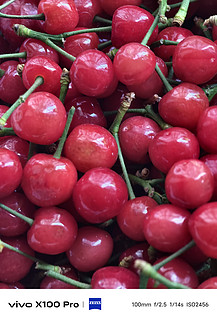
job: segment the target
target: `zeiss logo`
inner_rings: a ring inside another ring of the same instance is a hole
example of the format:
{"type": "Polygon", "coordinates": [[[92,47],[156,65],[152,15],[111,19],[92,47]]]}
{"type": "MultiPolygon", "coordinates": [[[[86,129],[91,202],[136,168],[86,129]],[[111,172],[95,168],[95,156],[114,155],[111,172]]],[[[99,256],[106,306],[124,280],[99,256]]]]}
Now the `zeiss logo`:
{"type": "Polygon", "coordinates": [[[89,298],[89,310],[94,309],[102,310],[101,309],[101,298],[89,298]]]}

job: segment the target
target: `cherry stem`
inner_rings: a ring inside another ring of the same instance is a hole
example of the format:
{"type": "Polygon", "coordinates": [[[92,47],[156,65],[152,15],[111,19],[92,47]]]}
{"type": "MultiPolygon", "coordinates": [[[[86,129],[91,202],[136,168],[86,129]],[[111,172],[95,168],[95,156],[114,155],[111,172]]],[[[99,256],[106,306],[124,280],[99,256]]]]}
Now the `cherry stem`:
{"type": "Polygon", "coordinates": [[[30,225],[32,225],[34,221],[34,220],[16,211],[1,203],[0,204],[0,208],[1,208],[14,215],[15,216],[19,217],[21,219],[30,225]]]}
{"type": "Polygon", "coordinates": [[[175,25],[181,27],[184,22],[187,15],[188,10],[190,2],[190,0],[183,0],[179,9],[175,16],[174,15],[173,21],[173,25],[175,25]]]}
{"type": "Polygon", "coordinates": [[[57,159],[60,159],[62,151],[65,141],[67,137],[67,136],[70,126],[75,110],[76,109],[72,106],[70,110],[69,111],[68,116],[64,130],[59,142],[58,146],[55,152],[53,157],[57,159]]]}
{"type": "Polygon", "coordinates": [[[39,20],[45,20],[45,17],[43,13],[34,15],[15,15],[5,14],[0,12],[0,18],[4,18],[17,19],[24,19],[39,20]]]}
{"type": "Polygon", "coordinates": [[[66,68],[63,68],[63,70],[60,81],[61,85],[60,91],[59,100],[64,104],[65,99],[68,89],[70,81],[69,72],[66,68]]]}
{"type": "Polygon", "coordinates": [[[135,198],[135,196],[127,171],[123,156],[120,145],[118,134],[119,128],[124,116],[129,108],[132,102],[135,97],[135,93],[131,92],[127,94],[122,102],[120,107],[114,120],[109,130],[113,135],[116,141],[118,147],[118,151],[119,159],[124,177],[127,185],[130,200],[135,198]]]}
{"type": "Polygon", "coordinates": [[[4,76],[3,75],[5,74],[5,71],[2,69],[0,69],[0,78],[4,76]]]}
{"type": "MultiPolygon", "coordinates": [[[[25,51],[24,52],[12,53],[6,54],[2,54],[0,55],[0,59],[9,59],[22,58],[26,58],[27,54],[25,51]]],[[[0,76],[1,78],[1,74],[0,76]]]]}
{"type": "Polygon", "coordinates": [[[170,84],[167,79],[164,75],[161,70],[157,64],[157,62],[155,68],[155,69],[163,83],[165,87],[168,92],[174,88],[170,85],[170,84]]]}
{"type": "Polygon", "coordinates": [[[31,87],[22,95],[18,98],[14,104],[8,109],[0,119],[0,128],[4,126],[6,122],[15,109],[21,104],[25,102],[25,101],[33,91],[41,85],[42,85],[44,81],[43,77],[39,76],[35,79],[35,81],[31,87]]]}
{"type": "Polygon", "coordinates": [[[112,21],[108,19],[101,17],[97,15],[96,15],[93,20],[93,22],[99,22],[104,23],[110,25],[112,25],[112,21]]]}
{"type": "Polygon", "coordinates": [[[160,127],[162,130],[167,129],[171,127],[172,127],[172,126],[163,121],[163,119],[158,115],[160,114],[155,113],[153,109],[152,105],[148,105],[145,107],[146,115],[146,116],[150,118],[156,122],[160,127]]]}
{"type": "Polygon", "coordinates": [[[151,48],[161,47],[159,46],[163,45],[176,45],[180,42],[169,40],[163,39],[159,39],[161,40],[156,41],[151,44],[151,48]]]}
{"type": "Polygon", "coordinates": [[[207,38],[213,41],[212,35],[207,27],[207,26],[204,25],[204,20],[202,18],[196,17],[195,16],[194,21],[195,25],[199,27],[202,31],[206,38],[207,38]]]}
{"type": "Polygon", "coordinates": [[[142,281],[143,276],[144,277],[150,277],[161,283],[170,289],[190,289],[190,288],[184,285],[179,283],[173,282],[166,278],[156,271],[154,267],[149,263],[143,260],[139,259],[137,259],[134,264],[135,268],[139,269],[140,271],[140,289],[144,289],[142,281]]]}
{"type": "Polygon", "coordinates": [[[173,20],[173,18],[168,18],[166,23],[159,23],[158,26],[159,31],[161,31],[161,30],[166,28],[172,26],[173,20]]]}
{"type": "Polygon", "coordinates": [[[6,7],[15,1],[17,0],[11,0],[5,3],[0,6],[0,10],[4,9],[6,7]]]}
{"type": "Polygon", "coordinates": [[[165,16],[167,9],[167,0],[159,0],[158,3],[159,3],[159,7],[157,15],[159,14],[160,15],[159,18],[159,22],[165,24],[167,21],[167,17],[165,16]]]}
{"type": "Polygon", "coordinates": [[[29,145],[28,158],[27,157],[28,160],[33,156],[35,149],[36,144],[32,142],[30,142],[29,145]]]}
{"type": "Polygon", "coordinates": [[[217,93],[217,84],[212,84],[214,85],[207,86],[204,88],[202,88],[206,95],[207,95],[209,102],[210,102],[217,93]]]}
{"type": "Polygon", "coordinates": [[[2,127],[4,128],[0,129],[0,137],[7,136],[15,135],[16,136],[15,132],[14,132],[13,128],[2,127]]]}
{"type": "Polygon", "coordinates": [[[98,50],[101,50],[108,47],[112,45],[112,41],[110,40],[103,42],[98,45],[98,50]]]}

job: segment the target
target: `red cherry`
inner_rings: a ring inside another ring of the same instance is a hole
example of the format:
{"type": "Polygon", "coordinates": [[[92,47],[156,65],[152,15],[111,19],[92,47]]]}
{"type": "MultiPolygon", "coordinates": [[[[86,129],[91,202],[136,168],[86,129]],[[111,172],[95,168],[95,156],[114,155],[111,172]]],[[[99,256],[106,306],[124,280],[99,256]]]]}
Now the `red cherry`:
{"type": "Polygon", "coordinates": [[[76,97],[80,97],[81,95],[80,93],[72,82],[70,82],[68,88],[64,102],[66,104],[76,97]]]}
{"type": "Polygon", "coordinates": [[[106,264],[110,257],[112,253],[113,249],[113,242],[112,238],[109,233],[104,230],[95,227],[89,226],[79,228],[77,237],[75,241],[71,247],[67,252],[67,256],[71,264],[79,271],[84,272],[88,272],[93,271],[100,268],[106,264]]]}
{"type": "Polygon", "coordinates": [[[138,289],[139,287],[139,276],[137,275],[133,272],[125,268],[121,267],[113,266],[108,266],[110,267],[105,267],[97,270],[93,275],[91,281],[91,288],[94,289],[138,289]]]}
{"type": "Polygon", "coordinates": [[[51,155],[39,153],[33,156],[27,163],[25,167],[23,172],[23,176],[21,184],[23,190],[25,194],[31,202],[41,207],[48,206],[52,206],[57,205],[67,200],[70,196],[77,180],[77,173],[76,169],[74,165],[70,160],[63,157],[57,159],[51,155]]]}
{"type": "Polygon", "coordinates": [[[74,29],[77,25],[79,20],[79,16],[74,2],[73,0],[54,0],[51,2],[48,0],[40,0],[39,4],[38,5],[38,14],[43,13],[45,16],[45,20],[42,25],[44,30],[44,32],[51,34],[60,34],[66,32],[73,31],[74,29]]]}
{"type": "Polygon", "coordinates": [[[113,63],[116,76],[120,82],[126,85],[135,85],[144,82],[151,76],[155,69],[156,62],[156,58],[153,52],[147,47],[139,43],[133,42],[124,45],[119,49],[114,58],[113,63]]]}
{"type": "Polygon", "coordinates": [[[102,11],[101,7],[100,2],[99,0],[74,0],[75,5],[79,15],[79,19],[78,26],[89,28],[93,27],[93,20],[96,15],[101,15],[102,11]]]}
{"type": "Polygon", "coordinates": [[[165,252],[169,252],[173,253],[180,249],[188,243],[192,239],[188,229],[188,221],[190,216],[190,212],[182,208],[169,204],[163,204],[150,209],[147,213],[144,218],[144,226],[143,228],[145,237],[149,244],[159,251],[165,252]],[[158,227],[160,222],[160,228],[158,227]]]}
{"type": "Polygon", "coordinates": [[[101,223],[106,221],[116,216],[119,212],[123,205],[128,199],[128,192],[126,184],[122,178],[114,171],[110,169],[106,168],[94,168],[89,170],[79,179],[74,188],[72,194],[75,207],[79,214],[87,221],[91,223],[101,223]]]}
{"type": "Polygon", "coordinates": [[[22,167],[24,167],[28,159],[29,145],[29,143],[25,140],[24,140],[17,136],[7,136],[5,137],[0,137],[0,148],[4,148],[14,152],[17,154],[21,163],[22,167]]]}
{"type": "MultiPolygon", "coordinates": [[[[76,289],[79,287],[74,286],[57,279],[47,276],[46,275],[40,284],[40,289],[76,289]]],[[[62,271],[64,272],[60,273],[67,277],[74,280],[78,281],[78,278],[74,269],[69,266],[65,266],[60,268],[64,270],[62,271]]]]}
{"type": "Polygon", "coordinates": [[[184,128],[174,127],[163,130],[156,134],[156,136],[150,142],[148,150],[151,161],[156,168],[162,172],[167,173],[174,163],[180,160],[189,159],[189,158],[198,159],[200,153],[200,149],[198,141],[194,134],[188,130],[184,128]]]}
{"type": "Polygon", "coordinates": [[[170,169],[166,176],[165,185],[166,195],[168,199],[172,204],[185,208],[189,209],[193,209],[198,207],[207,202],[211,199],[213,193],[214,187],[214,179],[212,174],[208,167],[205,164],[205,163],[197,159],[187,159],[176,162],[170,169]]]}
{"type": "Polygon", "coordinates": [[[204,37],[200,36],[191,36],[186,38],[177,45],[174,52],[173,59],[173,68],[176,76],[181,80],[187,82],[198,84],[202,84],[210,80],[214,77],[217,72],[217,48],[216,44],[212,41],[204,37]]]}
{"type": "Polygon", "coordinates": [[[216,259],[217,255],[217,242],[216,238],[217,222],[217,202],[212,202],[199,206],[193,213],[189,221],[189,229],[192,236],[195,242],[202,252],[209,257],[216,259]]]}
{"type": "Polygon", "coordinates": [[[20,184],[22,178],[23,170],[18,156],[12,151],[2,148],[0,148],[0,178],[1,176],[0,183],[0,198],[3,198],[10,195],[20,184]]]}
{"type": "Polygon", "coordinates": [[[9,285],[8,285],[4,283],[0,283],[0,289],[10,289],[9,285]]]}
{"type": "Polygon", "coordinates": [[[50,93],[46,92],[37,92],[31,94],[12,114],[11,119],[11,123],[14,130],[17,135],[21,138],[37,144],[46,145],[51,144],[57,141],[61,136],[63,132],[66,122],[66,111],[61,101],[57,97],[50,93]]]}
{"type": "MultiPolygon", "coordinates": [[[[0,105],[0,116],[1,118],[4,114],[4,113],[10,108],[5,105],[0,105]]],[[[9,117],[4,126],[4,127],[9,128],[11,127],[11,124],[10,117],[9,117]]]]}
{"type": "Polygon", "coordinates": [[[195,245],[183,253],[183,254],[179,257],[183,259],[193,267],[194,269],[201,265],[208,259],[208,256],[204,254],[196,244],[195,245]]]}
{"type": "Polygon", "coordinates": [[[132,5],[139,6],[142,2],[142,0],[109,0],[111,1],[103,0],[99,0],[102,8],[108,15],[112,16],[116,9],[122,6],[127,5],[132,5]]]}
{"type": "Polygon", "coordinates": [[[217,277],[212,277],[202,282],[197,288],[198,289],[217,289],[217,277]]]}
{"type": "Polygon", "coordinates": [[[77,236],[77,224],[74,218],[66,210],[55,207],[49,207],[45,208],[41,208],[36,211],[34,217],[34,222],[27,234],[27,240],[30,247],[34,250],[38,252],[46,254],[53,255],[59,254],[66,251],[71,247],[77,236]]]}
{"type": "Polygon", "coordinates": [[[207,154],[200,158],[200,160],[204,162],[209,168],[214,178],[214,190],[213,195],[211,200],[213,201],[217,201],[217,155],[215,154],[207,154]]]}

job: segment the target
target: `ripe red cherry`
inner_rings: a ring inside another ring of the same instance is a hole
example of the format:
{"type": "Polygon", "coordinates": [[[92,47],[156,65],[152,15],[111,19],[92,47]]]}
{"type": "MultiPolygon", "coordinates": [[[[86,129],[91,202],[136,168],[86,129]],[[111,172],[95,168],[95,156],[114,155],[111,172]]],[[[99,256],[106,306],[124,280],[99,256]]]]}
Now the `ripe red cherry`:
{"type": "Polygon", "coordinates": [[[70,82],[68,88],[64,103],[65,104],[66,104],[76,97],[82,96],[81,95],[80,93],[72,82],[70,82]]]}
{"type": "Polygon", "coordinates": [[[185,39],[178,44],[175,49],[173,57],[173,68],[176,76],[181,80],[187,82],[198,84],[202,84],[210,80],[214,77],[217,72],[217,45],[212,41],[204,37],[200,36],[190,36],[185,39]]]}
{"type": "MultiPolygon", "coordinates": [[[[33,263],[29,258],[22,255],[9,249],[4,247],[0,254],[0,282],[10,283],[18,281],[22,279],[28,274],[33,263]]],[[[1,237],[1,240],[14,247],[20,250],[29,255],[34,256],[34,252],[29,246],[24,236],[17,237],[1,237]]]]}
{"type": "MultiPolygon", "coordinates": [[[[193,268],[190,265],[180,258],[176,258],[171,261],[167,263],[162,267],[158,270],[159,273],[171,281],[182,284],[189,287],[193,289],[197,288],[197,287],[199,283],[197,275],[193,268]]],[[[149,289],[167,289],[166,285],[160,284],[156,284],[155,286],[155,282],[153,279],[149,279],[147,287],[149,289]]],[[[163,257],[159,259],[153,264],[155,265],[165,259],[167,257],[163,257]]]]}
{"type": "Polygon", "coordinates": [[[76,59],[73,63],[70,70],[70,77],[72,81],[75,85],[79,91],[81,93],[88,96],[99,96],[105,94],[113,81],[115,76],[114,70],[112,62],[108,56],[104,53],[98,50],[94,49],[89,49],[79,54],[76,59]]]}
{"type": "Polygon", "coordinates": [[[23,171],[21,163],[18,156],[12,151],[2,148],[0,148],[0,178],[1,176],[0,183],[0,198],[3,198],[11,194],[20,184],[22,177],[23,171]]]}
{"type": "Polygon", "coordinates": [[[149,244],[159,251],[166,252],[175,252],[187,244],[192,239],[188,229],[188,221],[190,216],[190,212],[182,208],[175,206],[171,204],[163,204],[150,209],[147,213],[144,218],[144,224],[143,229],[145,237],[149,244]],[[160,228],[158,227],[160,222],[160,228]]]}
{"type": "Polygon", "coordinates": [[[102,8],[108,15],[112,16],[115,10],[120,7],[126,5],[132,5],[139,6],[142,2],[142,0],[109,0],[111,1],[104,0],[100,0],[100,3],[102,8]]]}
{"type": "Polygon", "coordinates": [[[31,202],[41,207],[57,205],[67,200],[70,196],[77,180],[77,173],[76,169],[74,165],[69,159],[62,157],[59,160],[51,155],[38,153],[31,158],[27,163],[25,167],[23,172],[23,176],[21,184],[23,190],[26,195],[31,202]]]}
{"type": "Polygon", "coordinates": [[[101,6],[99,0],[74,0],[75,5],[79,15],[79,19],[78,26],[89,28],[93,27],[93,20],[96,15],[100,15],[102,12],[101,6]]]}
{"type": "Polygon", "coordinates": [[[194,132],[196,131],[197,124],[200,117],[204,110],[209,107],[209,101],[206,95],[202,89],[198,86],[194,84],[188,83],[182,83],[171,90],[164,95],[160,101],[158,106],[158,110],[160,115],[164,121],[173,126],[182,127],[194,132]]]}
{"type": "Polygon", "coordinates": [[[126,85],[135,85],[144,82],[151,76],[155,69],[156,62],[156,58],[153,52],[147,47],[135,42],[124,44],[117,52],[113,61],[114,68],[116,76],[120,82],[126,85]]]}
{"type": "Polygon", "coordinates": [[[91,223],[101,223],[106,221],[116,216],[119,212],[123,205],[128,199],[128,192],[126,184],[122,178],[114,171],[110,169],[106,168],[94,168],[89,170],[79,179],[74,188],[72,194],[75,207],[79,214],[87,221],[91,223]]]}
{"type": "Polygon", "coordinates": [[[157,202],[153,199],[147,196],[143,196],[141,197],[137,197],[134,199],[127,201],[121,209],[117,216],[117,222],[122,232],[130,238],[136,241],[144,241],[145,239],[144,233],[143,230],[144,220],[146,215],[149,211],[150,210],[156,206],[157,206],[157,202]]]}
{"type": "Polygon", "coordinates": [[[163,130],[156,134],[156,136],[150,142],[148,151],[151,161],[156,168],[164,173],[167,173],[174,163],[180,160],[185,159],[193,158],[198,160],[200,152],[200,147],[197,139],[193,133],[188,130],[184,128],[174,127],[163,130]]]}
{"type": "MultiPolygon", "coordinates": [[[[47,276],[45,276],[40,284],[40,289],[76,289],[79,287],[74,286],[60,280],[47,276]]],[[[76,273],[72,267],[68,266],[61,267],[62,271],[63,270],[61,274],[71,279],[78,281],[78,277],[76,273]]]]}
{"type": "Polygon", "coordinates": [[[198,289],[217,289],[217,277],[212,277],[202,282],[197,288],[198,289]]]}
{"type": "Polygon", "coordinates": [[[213,175],[214,179],[214,190],[213,195],[211,200],[213,201],[217,201],[217,155],[215,154],[207,154],[200,158],[201,162],[202,161],[208,166],[210,170],[213,175]]]}
{"type": "Polygon", "coordinates": [[[203,111],[198,122],[197,129],[197,137],[199,142],[202,149],[209,153],[217,153],[217,143],[216,126],[217,122],[216,118],[217,114],[217,106],[212,106],[203,111]]]}
{"type": "Polygon", "coordinates": [[[63,209],[56,207],[49,207],[45,208],[41,208],[36,211],[34,215],[34,223],[28,231],[27,236],[27,240],[30,247],[35,251],[46,254],[54,255],[62,253],[66,251],[71,247],[77,236],[77,230],[78,228],[77,223],[70,213],[63,209]]]}
{"type": "Polygon", "coordinates": [[[137,275],[133,272],[127,269],[122,267],[112,266],[108,266],[97,270],[93,275],[91,281],[91,288],[94,289],[138,289],[139,287],[139,276],[137,275]]]}
{"type": "Polygon", "coordinates": [[[71,160],[74,164],[77,170],[81,172],[85,172],[90,169],[98,167],[102,167],[111,168],[115,163],[117,159],[118,155],[118,148],[115,139],[111,133],[106,129],[100,126],[92,124],[83,124],[75,127],[70,134],[66,140],[64,147],[64,155],[71,160]]]}
{"type": "MultiPolygon", "coordinates": [[[[151,13],[144,9],[134,5],[127,5],[121,6],[114,12],[112,19],[112,28],[111,37],[112,45],[118,48],[130,42],[142,42],[143,39],[154,21],[154,17],[151,13]]],[[[152,42],[156,39],[158,32],[158,25],[154,30],[147,44],[150,46],[152,42]]]]}
{"type": "Polygon", "coordinates": [[[139,116],[135,116],[127,119],[123,121],[120,127],[119,132],[119,138],[122,152],[125,157],[132,162],[137,163],[144,164],[149,162],[148,152],[148,148],[151,140],[154,138],[157,133],[161,131],[160,127],[151,119],[145,117],[139,116]]]}
{"type": "Polygon", "coordinates": [[[35,92],[28,97],[25,102],[20,105],[12,114],[11,119],[11,123],[14,130],[17,135],[21,138],[37,144],[46,145],[51,144],[57,141],[61,136],[63,132],[66,122],[66,111],[61,101],[57,97],[50,93],[46,92],[35,92]]]}
{"type": "Polygon", "coordinates": [[[106,264],[110,257],[112,253],[113,249],[113,240],[110,234],[104,230],[91,226],[85,226],[87,227],[82,227],[78,230],[78,234],[76,239],[72,246],[67,252],[67,256],[71,265],[75,267],[78,271],[83,272],[88,272],[93,271],[102,267],[106,264]]]}
{"type": "Polygon", "coordinates": [[[45,20],[42,24],[44,32],[51,34],[59,34],[70,31],[73,31],[76,26],[77,26],[79,20],[79,16],[73,0],[56,0],[52,1],[52,3],[48,0],[40,0],[39,4],[38,5],[38,14],[43,13],[45,16],[45,20]]]}
{"type": "Polygon", "coordinates": [[[22,167],[24,167],[28,159],[29,145],[29,143],[25,140],[24,140],[17,136],[7,136],[5,137],[0,137],[0,148],[4,148],[14,152],[17,154],[21,163],[22,167]]]}
{"type": "Polygon", "coordinates": [[[193,209],[198,207],[207,202],[211,199],[213,193],[214,187],[214,179],[212,174],[208,167],[205,164],[205,163],[197,159],[187,159],[176,162],[171,168],[167,174],[165,181],[165,185],[166,195],[168,199],[172,204],[185,208],[189,209],[193,209]]]}
{"type": "Polygon", "coordinates": [[[217,242],[216,238],[217,222],[217,202],[212,202],[199,206],[193,213],[189,221],[189,229],[192,236],[195,242],[202,252],[209,257],[216,259],[217,255],[217,242]]]}

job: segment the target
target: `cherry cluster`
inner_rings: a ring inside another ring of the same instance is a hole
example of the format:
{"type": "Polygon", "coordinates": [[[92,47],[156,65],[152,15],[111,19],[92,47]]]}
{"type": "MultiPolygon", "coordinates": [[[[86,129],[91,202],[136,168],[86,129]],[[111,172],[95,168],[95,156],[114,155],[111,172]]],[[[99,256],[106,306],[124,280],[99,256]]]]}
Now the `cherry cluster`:
{"type": "Polygon", "coordinates": [[[42,288],[51,289],[59,288],[66,289],[87,288],[98,289],[179,288],[217,288],[217,132],[217,9],[215,0],[154,0],[39,0],[0,0],[0,228],[0,289],[42,288]]]}

